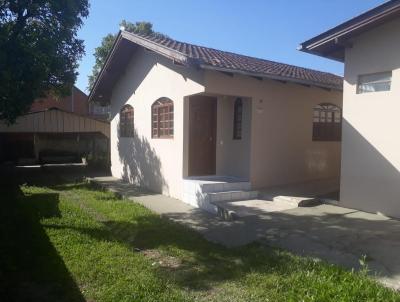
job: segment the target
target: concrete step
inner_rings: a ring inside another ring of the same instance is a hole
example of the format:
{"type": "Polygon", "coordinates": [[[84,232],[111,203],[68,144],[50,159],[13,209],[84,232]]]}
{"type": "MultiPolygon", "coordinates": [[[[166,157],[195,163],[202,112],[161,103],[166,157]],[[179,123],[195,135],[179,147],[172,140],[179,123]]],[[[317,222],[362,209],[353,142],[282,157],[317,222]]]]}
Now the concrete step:
{"type": "Polygon", "coordinates": [[[220,182],[222,183],[215,182],[217,183],[205,183],[199,184],[199,186],[200,190],[204,193],[215,193],[220,192],[239,191],[248,191],[252,188],[250,182],[225,182],[227,183],[220,182]]]}
{"type": "Polygon", "coordinates": [[[224,182],[220,181],[216,182],[210,181],[202,181],[184,180],[184,192],[192,194],[196,194],[197,192],[206,193],[211,193],[231,191],[239,191],[243,190],[246,191],[251,189],[251,183],[246,181],[228,182],[224,182]]]}
{"type": "Polygon", "coordinates": [[[209,200],[210,203],[222,201],[229,201],[246,200],[257,199],[258,197],[258,192],[256,191],[223,191],[225,192],[221,192],[207,193],[209,200]]]}
{"type": "Polygon", "coordinates": [[[213,204],[213,202],[220,201],[246,200],[257,198],[259,192],[251,191],[251,183],[246,180],[234,177],[224,176],[208,176],[204,177],[188,178],[183,180],[183,201],[191,205],[205,210],[226,219],[230,214],[223,211],[213,204]]]}
{"type": "Polygon", "coordinates": [[[321,200],[317,197],[308,197],[290,196],[280,195],[276,196],[274,195],[269,195],[263,194],[261,197],[262,199],[275,202],[278,203],[285,204],[297,207],[304,207],[313,206],[317,205],[321,203],[321,200]]]}

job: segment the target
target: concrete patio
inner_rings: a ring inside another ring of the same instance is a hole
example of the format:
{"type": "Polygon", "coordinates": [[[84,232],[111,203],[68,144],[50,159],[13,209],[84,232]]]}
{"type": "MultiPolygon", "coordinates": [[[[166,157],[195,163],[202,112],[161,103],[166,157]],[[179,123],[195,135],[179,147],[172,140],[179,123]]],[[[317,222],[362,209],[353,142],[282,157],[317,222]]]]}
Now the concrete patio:
{"type": "Polygon", "coordinates": [[[400,225],[400,221],[377,215],[325,204],[311,207],[301,208],[277,209],[266,201],[264,205],[260,200],[250,203],[232,203],[231,206],[236,207],[236,211],[244,213],[236,221],[225,221],[202,210],[197,209],[178,200],[156,194],[147,194],[113,178],[91,179],[91,181],[112,190],[120,195],[139,203],[159,214],[194,229],[202,234],[208,240],[231,247],[243,245],[256,241],[272,246],[289,250],[297,254],[318,258],[349,268],[361,269],[360,259],[365,258],[371,274],[386,285],[400,290],[400,225]]]}

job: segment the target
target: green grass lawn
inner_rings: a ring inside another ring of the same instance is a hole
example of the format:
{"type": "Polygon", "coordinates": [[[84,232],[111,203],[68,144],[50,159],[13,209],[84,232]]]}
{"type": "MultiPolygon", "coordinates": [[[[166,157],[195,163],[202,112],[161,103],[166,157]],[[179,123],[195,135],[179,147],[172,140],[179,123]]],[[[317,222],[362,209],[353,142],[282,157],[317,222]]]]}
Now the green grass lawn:
{"type": "Polygon", "coordinates": [[[1,202],[0,259],[0,301],[199,301],[400,301],[398,294],[377,284],[361,273],[353,273],[323,262],[295,256],[287,252],[255,244],[241,248],[229,249],[208,242],[196,233],[160,217],[139,205],[129,201],[117,199],[113,194],[94,190],[85,184],[64,184],[47,187],[21,186],[15,191],[8,188],[2,190],[1,202]]]}

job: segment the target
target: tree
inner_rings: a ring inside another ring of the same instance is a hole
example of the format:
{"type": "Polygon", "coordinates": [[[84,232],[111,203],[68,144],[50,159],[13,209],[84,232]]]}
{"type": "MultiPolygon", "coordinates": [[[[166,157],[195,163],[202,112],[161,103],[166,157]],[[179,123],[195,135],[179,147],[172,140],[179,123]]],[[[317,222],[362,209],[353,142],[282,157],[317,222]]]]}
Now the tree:
{"type": "MultiPolygon", "coordinates": [[[[100,46],[96,48],[94,54],[95,60],[95,64],[92,69],[92,74],[88,76],[88,85],[87,89],[90,91],[92,89],[97,77],[106,61],[108,54],[111,50],[115,40],[118,34],[112,34],[110,33],[103,38],[100,46]]],[[[140,22],[132,23],[125,20],[122,20],[119,26],[124,28],[124,30],[133,33],[138,33],[146,35],[157,34],[155,35],[166,36],[153,30],[153,24],[149,22],[144,21],[140,22]]]]}
{"type": "Polygon", "coordinates": [[[83,23],[83,19],[88,16],[89,5],[87,0],[0,0],[0,118],[12,123],[20,115],[28,111],[31,105],[36,98],[44,96],[49,93],[61,97],[69,94],[76,79],[78,62],[84,53],[83,41],[77,38],[77,32],[83,23]]]}

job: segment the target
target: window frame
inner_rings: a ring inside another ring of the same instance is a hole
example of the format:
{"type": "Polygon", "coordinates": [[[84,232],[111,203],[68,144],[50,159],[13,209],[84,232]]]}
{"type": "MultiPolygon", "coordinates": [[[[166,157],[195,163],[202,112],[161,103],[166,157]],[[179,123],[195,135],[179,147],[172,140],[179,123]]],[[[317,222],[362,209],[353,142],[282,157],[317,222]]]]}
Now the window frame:
{"type": "Polygon", "coordinates": [[[131,105],[127,104],[121,108],[119,115],[119,137],[124,138],[133,138],[134,136],[134,109],[131,105]]]}
{"type": "Polygon", "coordinates": [[[242,98],[236,98],[234,103],[233,122],[233,140],[240,140],[242,139],[243,129],[243,102],[242,98]]]}
{"type": "Polygon", "coordinates": [[[151,137],[154,139],[174,139],[174,104],[172,100],[168,98],[164,97],[157,100],[152,104],[151,109],[151,137]]]}
{"type": "Polygon", "coordinates": [[[342,109],[338,106],[334,104],[330,103],[322,103],[313,107],[313,118],[312,137],[312,141],[325,142],[340,142],[342,139],[342,109]],[[315,115],[317,111],[318,115],[315,115]]]}
{"type": "Polygon", "coordinates": [[[381,72],[366,74],[362,74],[358,76],[357,81],[356,93],[359,94],[373,93],[382,92],[387,92],[391,91],[392,87],[393,73],[393,71],[383,71],[385,72],[381,72]],[[380,90],[367,90],[366,88],[369,84],[370,87],[374,87],[374,85],[383,85],[388,85],[388,89],[380,90]],[[363,78],[374,77],[374,76],[379,77],[381,74],[383,79],[384,78],[386,77],[391,79],[387,80],[382,80],[378,79],[372,80],[365,80],[365,82],[362,81],[363,78]],[[363,88],[364,85],[365,88],[363,88]]]}

